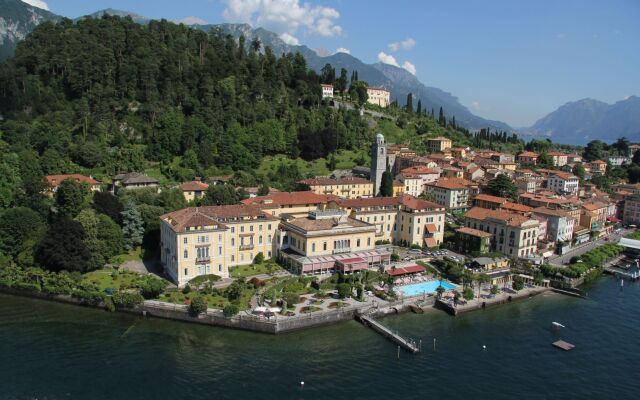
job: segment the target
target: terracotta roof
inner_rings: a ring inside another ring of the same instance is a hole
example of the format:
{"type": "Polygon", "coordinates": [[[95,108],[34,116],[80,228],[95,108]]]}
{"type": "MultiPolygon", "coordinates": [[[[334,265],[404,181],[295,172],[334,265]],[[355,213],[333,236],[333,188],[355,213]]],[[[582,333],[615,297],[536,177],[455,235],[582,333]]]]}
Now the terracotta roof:
{"type": "Polygon", "coordinates": [[[329,87],[333,88],[333,85],[329,84],[321,84],[322,87],[329,87]]]}
{"type": "Polygon", "coordinates": [[[566,181],[567,180],[575,180],[579,179],[578,177],[570,173],[564,172],[557,172],[553,174],[566,181]]]}
{"type": "Polygon", "coordinates": [[[448,189],[462,189],[467,188],[473,184],[473,182],[464,179],[456,178],[451,178],[449,179],[440,179],[435,182],[429,183],[426,185],[430,186],[448,189]]]}
{"type": "Polygon", "coordinates": [[[527,152],[523,152],[519,154],[518,153],[518,157],[527,157],[534,158],[538,157],[538,154],[534,152],[526,151],[527,152]]]}
{"type": "Polygon", "coordinates": [[[248,217],[253,218],[258,218],[266,220],[277,220],[276,218],[256,207],[242,204],[238,205],[211,206],[199,207],[192,207],[186,208],[162,215],[160,219],[169,223],[176,232],[181,232],[190,227],[211,226],[218,225],[222,230],[226,227],[225,223],[232,223],[248,217]]]}
{"type": "Polygon", "coordinates": [[[511,202],[507,202],[503,204],[502,204],[501,208],[507,210],[518,212],[528,213],[533,211],[533,208],[522,204],[519,204],[511,202]]]}
{"type": "Polygon", "coordinates": [[[465,212],[465,217],[468,218],[482,221],[487,219],[500,220],[505,221],[508,225],[517,227],[522,225],[524,223],[531,220],[530,218],[517,213],[512,212],[504,210],[494,210],[486,209],[478,207],[472,207],[466,214],[465,212]]]}
{"type": "Polygon", "coordinates": [[[339,179],[325,178],[317,178],[305,179],[298,182],[298,183],[305,184],[311,186],[315,186],[319,185],[323,186],[328,185],[334,185],[357,184],[372,184],[372,181],[359,177],[344,177],[339,179]]]}
{"type": "Polygon", "coordinates": [[[258,206],[270,205],[277,206],[316,204],[325,204],[332,200],[338,200],[339,196],[317,194],[310,191],[300,191],[296,192],[275,192],[265,196],[258,196],[253,198],[249,198],[241,201],[242,204],[258,206]]]}
{"type": "Polygon", "coordinates": [[[423,174],[439,174],[439,171],[436,170],[432,168],[429,168],[425,166],[412,166],[414,167],[409,167],[401,170],[401,173],[406,174],[416,175],[423,174]]]}
{"type": "Polygon", "coordinates": [[[508,200],[505,198],[490,195],[486,194],[478,194],[475,198],[476,200],[487,201],[502,204],[507,202],[508,200]]]}
{"type": "Polygon", "coordinates": [[[45,179],[51,187],[57,187],[61,183],[66,180],[72,180],[78,182],[86,183],[90,185],[96,185],[100,183],[91,177],[89,177],[79,174],[62,174],[60,175],[51,175],[45,176],[45,179]]]}
{"type": "Polygon", "coordinates": [[[593,164],[608,164],[604,161],[600,160],[596,160],[591,162],[593,164]]]}
{"type": "Polygon", "coordinates": [[[205,183],[198,180],[193,181],[181,183],[179,187],[182,191],[201,191],[206,190],[209,186],[209,185],[205,183]]]}
{"type": "Polygon", "coordinates": [[[383,86],[371,86],[367,87],[367,90],[376,90],[389,91],[383,86]]]}
{"type": "Polygon", "coordinates": [[[428,138],[425,140],[430,141],[441,141],[445,140],[447,141],[451,141],[451,139],[446,137],[440,136],[438,137],[432,138],[428,138]]]}
{"type": "Polygon", "coordinates": [[[552,156],[568,156],[567,154],[560,152],[550,152],[548,153],[547,154],[547,155],[552,156]]]}
{"type": "Polygon", "coordinates": [[[121,183],[125,185],[130,184],[155,184],[159,183],[159,180],[155,178],[147,176],[141,173],[137,172],[133,172],[125,174],[119,174],[113,177],[113,180],[117,180],[121,181],[121,183]]]}
{"type": "Polygon", "coordinates": [[[493,235],[492,234],[479,230],[471,228],[466,227],[462,227],[456,230],[456,232],[457,232],[474,236],[481,237],[490,237],[493,235]]]}
{"type": "Polygon", "coordinates": [[[560,209],[552,209],[545,207],[538,207],[533,210],[534,214],[548,215],[552,215],[560,217],[569,217],[569,215],[567,212],[560,209]]]}
{"type": "Polygon", "coordinates": [[[233,178],[233,175],[223,175],[219,176],[212,176],[207,179],[212,182],[218,181],[223,182],[227,182],[233,178]]]}

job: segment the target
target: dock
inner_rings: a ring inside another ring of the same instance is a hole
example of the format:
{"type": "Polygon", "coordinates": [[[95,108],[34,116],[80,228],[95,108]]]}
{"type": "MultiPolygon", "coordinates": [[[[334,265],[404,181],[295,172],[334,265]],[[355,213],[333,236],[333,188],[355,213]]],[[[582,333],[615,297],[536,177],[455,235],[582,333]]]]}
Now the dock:
{"type": "Polygon", "coordinates": [[[420,350],[418,346],[413,341],[405,339],[397,333],[395,333],[390,329],[368,315],[360,314],[355,317],[364,325],[369,327],[384,336],[404,349],[413,353],[418,353],[420,350]]]}
{"type": "Polygon", "coordinates": [[[552,343],[552,345],[565,351],[569,351],[576,347],[573,344],[566,342],[562,340],[558,340],[558,341],[552,343]]]}

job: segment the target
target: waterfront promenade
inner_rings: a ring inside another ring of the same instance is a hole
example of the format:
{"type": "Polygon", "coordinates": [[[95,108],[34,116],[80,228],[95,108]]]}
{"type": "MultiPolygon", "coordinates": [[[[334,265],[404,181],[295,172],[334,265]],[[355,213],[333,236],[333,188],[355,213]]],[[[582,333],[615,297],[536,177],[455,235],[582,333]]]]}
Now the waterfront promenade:
{"type": "Polygon", "coordinates": [[[535,296],[553,289],[548,287],[530,286],[518,291],[511,289],[502,289],[497,295],[491,295],[488,289],[481,291],[481,296],[468,301],[460,300],[455,305],[452,297],[444,297],[436,301],[436,307],[444,310],[454,315],[471,311],[483,309],[489,307],[535,296]]]}

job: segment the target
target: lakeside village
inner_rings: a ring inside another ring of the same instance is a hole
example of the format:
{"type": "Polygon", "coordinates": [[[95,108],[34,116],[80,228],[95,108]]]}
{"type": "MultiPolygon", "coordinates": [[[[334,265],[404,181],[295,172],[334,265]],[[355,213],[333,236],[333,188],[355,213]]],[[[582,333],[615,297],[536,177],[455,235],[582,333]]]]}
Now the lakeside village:
{"type": "MultiPolygon", "coordinates": [[[[624,258],[624,246],[612,243],[640,222],[640,184],[616,184],[609,195],[567,171],[582,158],[575,154],[551,153],[554,169],[536,168],[538,154],[527,151],[515,156],[492,151],[455,148],[447,137],[426,138],[430,154],[421,157],[404,144],[387,144],[379,133],[371,147],[371,167],[336,171],[331,176],[298,181],[301,191],[257,193],[257,188],[245,188],[249,196],[233,205],[187,207],[161,215],[157,260],[128,260],[120,268],[106,267],[79,277],[63,273],[6,268],[0,282],[6,292],[25,290],[47,297],[55,296],[112,309],[130,309],[163,317],[201,320],[205,323],[274,332],[297,329],[367,314],[380,315],[391,312],[437,306],[456,313],[535,294],[553,288],[569,290],[600,275],[606,265],[634,268],[632,258],[624,258]],[[502,189],[506,197],[494,195],[502,189]]],[[[159,181],[138,172],[114,176],[109,190],[118,194],[161,191],[159,181]]],[[[45,176],[51,196],[59,196],[65,184],[101,194],[104,187],[91,177],[77,175],[45,176]]],[[[225,187],[229,175],[182,183],[179,188],[186,201],[193,203],[204,197],[210,187],[225,187]]],[[[584,164],[588,175],[606,174],[607,162],[599,161],[584,164]]],[[[638,251],[637,234],[630,233],[631,239],[622,239],[628,251],[638,251]]]]}

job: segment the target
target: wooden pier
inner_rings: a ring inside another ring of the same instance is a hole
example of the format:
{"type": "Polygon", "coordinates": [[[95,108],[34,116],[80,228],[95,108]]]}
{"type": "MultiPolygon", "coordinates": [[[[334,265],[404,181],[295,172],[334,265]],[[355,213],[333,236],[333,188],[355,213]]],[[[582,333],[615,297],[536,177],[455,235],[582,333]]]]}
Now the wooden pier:
{"type": "Polygon", "coordinates": [[[402,337],[371,317],[363,314],[360,314],[355,316],[359,321],[365,325],[371,327],[375,331],[379,333],[398,345],[404,349],[413,353],[418,353],[420,350],[416,343],[410,340],[408,340],[402,337]]]}

